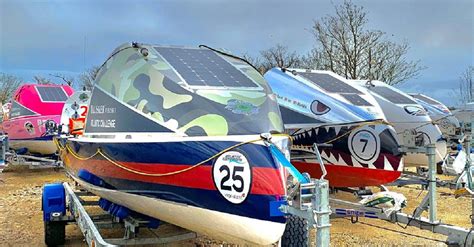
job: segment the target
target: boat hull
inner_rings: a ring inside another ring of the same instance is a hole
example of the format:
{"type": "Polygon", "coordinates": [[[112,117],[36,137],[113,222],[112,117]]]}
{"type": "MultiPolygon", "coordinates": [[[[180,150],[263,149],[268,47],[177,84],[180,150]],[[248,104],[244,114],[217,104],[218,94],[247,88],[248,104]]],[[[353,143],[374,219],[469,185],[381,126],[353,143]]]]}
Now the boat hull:
{"type": "MultiPolygon", "coordinates": [[[[284,198],[285,194],[281,167],[275,163],[266,146],[254,143],[240,146],[234,150],[243,154],[247,158],[251,168],[249,180],[241,173],[243,183],[233,181],[233,186],[239,186],[250,182],[248,193],[242,201],[235,202],[225,197],[219,187],[223,183],[217,182],[214,167],[218,165],[218,158],[194,167],[194,165],[237,143],[233,141],[136,142],[123,140],[119,142],[104,141],[98,142],[78,141],[78,139],[69,139],[67,143],[68,147],[60,152],[68,172],[88,190],[108,200],[140,213],[163,220],[187,229],[219,239],[233,242],[266,245],[277,242],[283,233],[286,220],[281,216],[270,216],[270,203],[284,198]],[[95,152],[100,149],[104,153],[93,156],[95,152]]],[[[228,174],[234,176],[235,171],[228,174]]]]}
{"type": "Polygon", "coordinates": [[[52,139],[53,137],[51,136],[47,136],[49,137],[26,140],[9,140],[9,147],[15,150],[19,150],[23,148],[27,148],[28,152],[35,154],[48,155],[56,154],[57,148],[55,144],[52,139]]]}
{"type": "MultiPolygon", "coordinates": [[[[330,186],[335,187],[355,187],[376,186],[386,184],[395,181],[400,177],[401,173],[400,171],[393,171],[378,169],[373,169],[356,167],[352,167],[342,164],[339,165],[335,164],[325,164],[325,168],[327,172],[325,179],[330,180],[330,186]]],[[[307,172],[313,177],[317,178],[321,177],[322,173],[320,165],[315,159],[314,161],[302,162],[295,161],[291,163],[299,170],[307,172]]]]}
{"type": "Polygon", "coordinates": [[[386,184],[394,181],[400,177],[404,164],[393,129],[385,125],[380,124],[378,125],[361,125],[329,126],[304,130],[297,133],[294,137],[292,149],[292,162],[299,171],[309,173],[311,177],[318,178],[322,175],[321,169],[313,147],[313,143],[317,143],[321,144],[318,148],[326,168],[327,172],[326,178],[332,187],[355,187],[376,186],[386,184]],[[324,143],[328,143],[332,146],[324,146],[324,143]]]}
{"type": "Polygon", "coordinates": [[[181,227],[223,240],[235,243],[265,244],[277,242],[280,238],[275,238],[276,233],[282,233],[286,227],[284,223],[259,220],[251,218],[238,216],[213,210],[209,210],[197,207],[144,196],[136,195],[115,190],[106,189],[87,183],[80,179],[76,179],[85,189],[101,197],[113,202],[154,218],[162,220],[166,222],[170,222],[181,227]],[[230,235],[227,229],[232,230],[230,235]],[[242,238],[237,238],[234,236],[242,236],[242,238]],[[260,235],[255,235],[256,231],[260,235]],[[204,219],[213,219],[211,220],[202,220],[204,219]]]}
{"type": "Polygon", "coordinates": [[[46,121],[51,120],[58,124],[61,116],[57,115],[47,115],[45,116],[40,116],[16,118],[7,120],[2,123],[2,131],[8,135],[10,148],[17,150],[25,148],[27,149],[29,153],[45,155],[51,155],[57,152],[56,146],[53,142],[51,135],[46,135],[46,130],[45,125],[46,121]]]}

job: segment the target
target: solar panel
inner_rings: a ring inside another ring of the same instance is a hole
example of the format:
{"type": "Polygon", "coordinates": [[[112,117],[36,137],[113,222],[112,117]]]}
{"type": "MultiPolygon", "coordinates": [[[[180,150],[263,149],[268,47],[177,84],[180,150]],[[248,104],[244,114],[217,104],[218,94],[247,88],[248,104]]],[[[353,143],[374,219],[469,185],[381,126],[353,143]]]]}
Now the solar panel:
{"type": "Polygon", "coordinates": [[[351,103],[357,106],[373,106],[372,104],[367,101],[357,94],[341,94],[341,96],[342,96],[346,99],[351,103]]]}
{"type": "Polygon", "coordinates": [[[396,104],[417,104],[416,102],[409,98],[387,87],[380,86],[376,86],[374,87],[370,87],[369,89],[383,97],[389,101],[396,104]]]}
{"type": "Polygon", "coordinates": [[[423,101],[429,104],[436,105],[440,105],[440,103],[436,101],[435,101],[432,99],[420,94],[411,94],[411,96],[415,98],[423,101]]]}
{"type": "Polygon", "coordinates": [[[42,101],[47,102],[64,102],[67,100],[68,96],[65,92],[61,87],[45,87],[37,86],[36,89],[37,89],[42,101]]]}
{"type": "Polygon", "coordinates": [[[154,47],[164,58],[181,75],[188,85],[195,86],[229,87],[259,87],[255,83],[242,72],[211,50],[183,48],[159,47],[154,47]]]}
{"type": "Polygon", "coordinates": [[[340,80],[328,74],[322,73],[313,73],[304,72],[298,74],[301,75],[326,91],[332,93],[348,93],[363,94],[358,90],[357,90],[351,86],[340,80]]]}

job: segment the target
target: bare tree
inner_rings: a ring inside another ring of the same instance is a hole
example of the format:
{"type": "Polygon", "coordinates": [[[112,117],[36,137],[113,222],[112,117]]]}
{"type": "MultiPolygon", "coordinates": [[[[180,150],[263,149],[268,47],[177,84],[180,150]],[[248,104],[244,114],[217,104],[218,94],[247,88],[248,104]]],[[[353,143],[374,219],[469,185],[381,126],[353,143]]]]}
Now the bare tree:
{"type": "Polygon", "coordinates": [[[1,104],[4,104],[9,101],[12,95],[18,87],[22,84],[22,80],[19,78],[15,76],[3,73],[0,73],[0,100],[1,104]]]}
{"type": "Polygon", "coordinates": [[[34,76],[33,78],[35,82],[35,83],[43,85],[55,84],[54,83],[51,79],[40,76],[34,76]]]}
{"type": "Polygon", "coordinates": [[[274,67],[287,68],[296,67],[301,64],[301,58],[295,51],[291,52],[289,51],[287,46],[284,46],[278,43],[277,45],[266,50],[260,51],[261,60],[256,59],[261,62],[259,65],[262,74],[270,69],[274,67]]]}
{"type": "Polygon", "coordinates": [[[474,66],[470,66],[461,74],[460,79],[459,94],[461,103],[464,104],[474,101],[474,66]]]}
{"type": "Polygon", "coordinates": [[[366,27],[368,22],[367,13],[363,7],[356,5],[349,1],[346,1],[340,5],[335,6],[335,15],[329,15],[320,19],[319,21],[315,21],[311,31],[316,40],[315,48],[307,55],[303,61],[303,66],[309,68],[330,70],[347,78],[352,79],[375,79],[384,81],[391,85],[403,82],[408,79],[418,76],[419,72],[425,67],[420,66],[419,61],[409,61],[405,58],[410,46],[405,42],[399,44],[386,40],[384,32],[377,30],[370,30],[366,27]]]}
{"type": "Polygon", "coordinates": [[[260,57],[253,57],[247,53],[246,53],[241,56],[241,57],[254,66],[257,70],[259,72],[262,74],[263,74],[266,72],[265,68],[264,68],[260,57]]]}
{"type": "Polygon", "coordinates": [[[99,70],[100,67],[98,66],[93,66],[84,72],[79,76],[79,80],[81,88],[83,88],[87,90],[92,90],[95,80],[97,77],[99,70]]]}
{"type": "Polygon", "coordinates": [[[68,76],[62,75],[64,74],[57,73],[55,74],[49,74],[49,75],[60,79],[65,83],[70,86],[73,86],[74,82],[74,77],[68,76]]]}
{"type": "Polygon", "coordinates": [[[311,50],[307,54],[302,56],[301,59],[301,67],[306,68],[322,70],[330,70],[329,64],[326,64],[324,60],[325,58],[320,50],[319,50],[315,48],[311,50]]]}

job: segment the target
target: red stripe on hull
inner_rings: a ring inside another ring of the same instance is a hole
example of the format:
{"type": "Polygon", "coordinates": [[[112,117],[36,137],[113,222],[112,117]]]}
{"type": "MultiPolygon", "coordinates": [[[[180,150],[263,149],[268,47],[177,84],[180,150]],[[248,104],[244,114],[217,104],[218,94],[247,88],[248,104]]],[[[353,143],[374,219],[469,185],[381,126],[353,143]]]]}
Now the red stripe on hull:
{"type": "MultiPolygon", "coordinates": [[[[93,159],[84,161],[76,159],[72,155],[68,154],[64,157],[64,162],[68,168],[76,172],[80,169],[85,169],[97,176],[139,181],[183,187],[210,190],[216,190],[212,176],[212,166],[204,165],[199,166],[187,171],[173,175],[161,176],[151,176],[143,175],[131,172],[117,166],[106,160],[99,160],[93,159]]],[[[285,194],[279,170],[270,168],[258,167],[252,167],[252,185],[250,193],[260,195],[283,195],[285,194]]],[[[190,167],[190,165],[175,165],[151,163],[117,162],[121,165],[136,171],[145,172],[151,174],[160,174],[173,172],[185,169],[190,167]]]]}
{"type": "MultiPolygon", "coordinates": [[[[394,181],[400,177],[401,172],[397,171],[391,171],[379,169],[373,169],[358,167],[353,167],[344,165],[325,165],[328,175],[327,173],[326,179],[328,180],[331,187],[355,187],[376,186],[386,184],[394,181]]],[[[301,172],[308,172],[312,178],[319,178],[322,174],[319,163],[309,163],[295,161],[291,163],[301,172]]]]}

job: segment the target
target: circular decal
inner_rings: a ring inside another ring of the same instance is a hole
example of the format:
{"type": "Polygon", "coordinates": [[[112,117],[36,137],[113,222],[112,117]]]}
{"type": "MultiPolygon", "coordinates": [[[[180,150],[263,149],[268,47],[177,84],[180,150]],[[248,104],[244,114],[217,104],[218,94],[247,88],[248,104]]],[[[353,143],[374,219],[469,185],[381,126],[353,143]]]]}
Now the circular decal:
{"type": "Polygon", "coordinates": [[[34,135],[35,133],[35,129],[32,123],[30,122],[26,122],[24,125],[24,126],[26,130],[30,135],[34,135]]]}
{"type": "Polygon", "coordinates": [[[242,203],[247,197],[250,191],[252,174],[250,165],[246,157],[242,153],[235,151],[229,151],[219,156],[213,166],[213,177],[214,183],[220,194],[230,202],[236,204],[242,203]]]}
{"type": "Polygon", "coordinates": [[[354,158],[361,163],[368,164],[372,163],[376,161],[380,153],[380,139],[378,135],[375,130],[369,127],[365,127],[352,132],[350,133],[348,143],[349,149],[354,158]]]}

